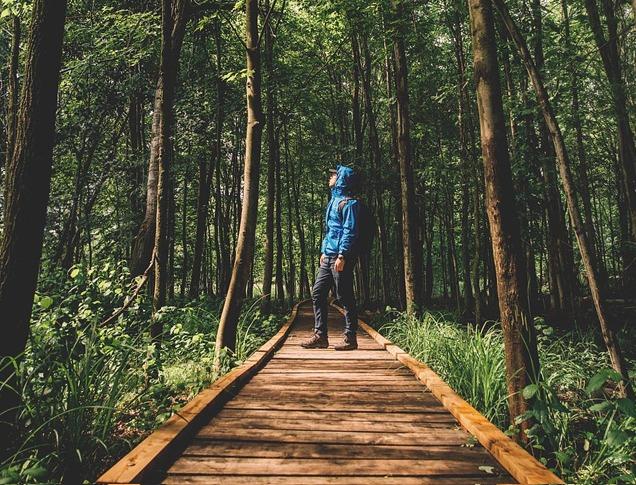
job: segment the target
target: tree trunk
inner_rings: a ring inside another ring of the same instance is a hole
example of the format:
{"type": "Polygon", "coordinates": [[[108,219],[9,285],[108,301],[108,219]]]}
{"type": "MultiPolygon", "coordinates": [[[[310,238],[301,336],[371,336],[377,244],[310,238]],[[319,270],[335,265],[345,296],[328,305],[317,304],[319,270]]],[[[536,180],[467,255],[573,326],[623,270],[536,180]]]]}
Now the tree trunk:
{"type": "MultiPolygon", "coordinates": [[[[62,47],[67,6],[66,0],[55,2],[44,0],[35,0],[33,4],[25,73],[16,123],[14,150],[6,169],[5,225],[0,246],[0,313],[5,331],[0,348],[0,359],[7,357],[17,357],[25,348],[29,332],[29,325],[39,269],[51,180],[53,148],[55,139],[55,121],[61,62],[62,47]]],[[[11,366],[5,362],[0,371],[0,382],[4,383],[0,391],[0,413],[2,420],[0,431],[4,432],[3,437],[12,441],[12,421],[20,397],[10,390],[12,385],[11,366]]],[[[4,458],[10,447],[3,447],[0,458],[4,458]]]]}
{"type": "Polygon", "coordinates": [[[604,302],[598,284],[596,269],[593,264],[592,253],[579,208],[567,151],[562,134],[539,72],[530,54],[525,41],[518,30],[503,0],[494,0],[506,26],[517,47],[520,56],[532,81],[556,154],[559,169],[571,222],[575,232],[581,256],[586,272],[591,294],[599,321],[603,338],[608,350],[613,367],[623,378],[623,390],[632,398],[632,393],[626,363],[621,351],[617,337],[609,321],[604,302]]]}
{"type": "MultiPolygon", "coordinates": [[[[158,194],[159,174],[162,154],[166,153],[166,147],[160,145],[166,140],[161,132],[166,124],[162,118],[166,99],[174,95],[166,92],[175,87],[166,85],[166,76],[172,76],[172,73],[163,72],[160,66],[158,79],[155,92],[151,133],[150,155],[149,160],[146,193],[146,206],[145,215],[133,242],[132,258],[130,264],[132,277],[141,275],[150,262],[156,238],[155,233],[157,214],[157,202],[161,196],[158,194]]],[[[171,29],[166,42],[170,44],[170,54],[173,58],[169,64],[169,69],[174,70],[175,81],[184,34],[188,19],[183,5],[189,0],[173,0],[176,9],[171,20],[171,29]]],[[[172,113],[173,108],[169,106],[172,113]]]]}
{"type": "Polygon", "coordinates": [[[402,2],[396,0],[392,2],[396,25],[393,34],[393,49],[395,60],[395,74],[397,109],[397,143],[400,174],[400,190],[402,205],[402,236],[406,308],[409,313],[414,313],[418,311],[420,306],[420,268],[417,243],[417,229],[415,199],[410,134],[409,105],[409,96],[407,76],[407,64],[404,41],[405,31],[404,24],[406,20],[402,2]]]}
{"type": "Polygon", "coordinates": [[[162,0],[162,35],[161,56],[158,85],[162,87],[160,94],[155,99],[155,108],[159,109],[158,120],[159,124],[155,139],[157,163],[156,214],[154,236],[154,260],[153,323],[151,327],[151,336],[159,352],[163,327],[162,319],[157,318],[157,313],[166,303],[168,279],[168,266],[170,227],[171,174],[173,159],[174,106],[177,78],[179,54],[189,12],[189,0],[162,0]]]}
{"type": "Polygon", "coordinates": [[[247,125],[245,145],[244,184],[244,193],[239,232],[233,269],[219,324],[215,346],[215,368],[219,370],[221,362],[221,349],[228,348],[231,352],[235,348],[237,327],[242,304],[242,297],[249,274],[253,255],[257,212],[262,129],[261,84],[261,65],[258,41],[258,0],[246,0],[245,8],[246,12],[246,58],[247,78],[246,87],[247,109],[247,125]]]}
{"type": "Polygon", "coordinates": [[[607,24],[608,36],[606,40],[603,30],[597,6],[596,0],[585,0],[585,5],[596,44],[601,56],[604,68],[610,87],[618,131],[619,150],[623,182],[627,205],[628,218],[628,240],[623,242],[624,248],[623,253],[624,289],[626,295],[634,295],[636,291],[636,147],[627,109],[626,89],[621,70],[617,38],[617,21],[615,13],[615,6],[612,0],[602,0],[607,24]]]}
{"type": "MultiPolygon", "coordinates": [[[[267,187],[265,233],[264,258],[264,268],[262,290],[263,297],[261,307],[264,314],[270,313],[274,257],[274,214],[276,191],[275,169],[276,161],[276,145],[277,139],[275,133],[274,123],[275,103],[273,61],[273,36],[270,26],[265,26],[265,66],[267,77],[266,98],[267,102],[266,125],[268,149],[267,170],[267,187]]],[[[267,12],[270,8],[269,0],[265,0],[264,7],[267,12]]]]}
{"type": "MultiPolygon", "coordinates": [[[[521,392],[530,383],[535,381],[538,374],[538,361],[534,328],[527,305],[524,263],[522,256],[520,236],[512,184],[512,176],[506,138],[505,117],[503,109],[497,59],[492,8],[489,0],[468,0],[473,44],[474,69],[481,135],[486,201],[497,281],[497,288],[500,315],[504,336],[509,409],[511,422],[528,410],[528,405],[521,392]]],[[[521,431],[519,438],[526,439],[524,431],[529,428],[529,422],[525,421],[520,424],[521,431]]]]}

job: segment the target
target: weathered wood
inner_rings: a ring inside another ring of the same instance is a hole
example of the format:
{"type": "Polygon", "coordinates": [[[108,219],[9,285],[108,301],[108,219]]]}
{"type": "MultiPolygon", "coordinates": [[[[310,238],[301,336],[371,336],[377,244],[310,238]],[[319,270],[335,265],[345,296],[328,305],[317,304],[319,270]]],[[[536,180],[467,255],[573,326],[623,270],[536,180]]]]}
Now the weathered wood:
{"type": "MultiPolygon", "coordinates": [[[[513,481],[507,471],[461,427],[437,395],[414,379],[412,370],[416,361],[386,339],[375,342],[384,350],[368,348],[352,352],[301,349],[297,342],[312,331],[310,312],[295,307],[293,330],[291,324],[246,361],[243,365],[220,380],[184,408],[179,419],[187,424],[189,432],[165,430],[157,436],[151,449],[162,448],[166,460],[146,457],[137,452],[137,459],[146,461],[145,473],[123,475],[107,482],[101,478],[100,483],[198,483],[294,483],[298,484],[329,483],[365,484],[388,483],[501,484],[513,481]],[[286,337],[282,350],[272,358],[273,347],[280,345],[286,337]],[[384,355],[384,359],[370,359],[370,355],[384,355]],[[211,412],[205,402],[215,401],[211,412]],[[331,354],[336,358],[322,359],[321,355],[331,354]],[[167,457],[176,460],[168,466],[167,457]],[[223,399],[215,398],[215,392],[222,395],[223,399]],[[284,359],[285,354],[298,356],[284,359]]],[[[372,335],[372,330],[363,323],[359,335],[372,335]]]]}
{"type": "MultiPolygon", "coordinates": [[[[405,353],[403,354],[397,353],[398,360],[411,369],[418,379],[424,383],[441,402],[456,418],[464,428],[477,438],[480,442],[517,481],[526,484],[559,484],[563,482],[514,441],[495,426],[459,396],[434,372],[428,367],[405,353]]],[[[359,320],[360,327],[369,334],[374,335],[368,330],[374,330],[363,321],[359,320]]],[[[384,338],[382,342],[385,346],[389,345],[384,338]]]]}
{"type": "Polygon", "coordinates": [[[221,408],[224,402],[231,397],[232,391],[242,384],[262,366],[284,340],[294,321],[300,302],[293,310],[289,319],[274,336],[260,348],[256,359],[246,362],[213,383],[211,387],[200,393],[177,413],[172,416],[160,427],[132,450],[98,479],[96,483],[131,483],[137,481],[154,466],[155,466],[173,450],[199,426],[204,418],[208,418],[221,408]]]}
{"type": "Polygon", "coordinates": [[[385,476],[418,475],[424,476],[447,475],[454,475],[487,476],[486,472],[480,470],[478,465],[471,461],[449,459],[445,460],[375,460],[363,459],[349,460],[327,459],[269,458],[252,458],[248,460],[237,458],[218,457],[213,460],[200,457],[182,457],[176,461],[171,469],[171,473],[191,473],[217,475],[231,474],[236,475],[253,475],[262,474],[324,476],[335,475],[358,476],[385,476]]]}
{"type": "MultiPolygon", "coordinates": [[[[481,485],[500,484],[501,479],[494,478],[468,477],[459,478],[451,477],[439,477],[429,478],[418,476],[410,477],[402,476],[394,478],[388,477],[374,477],[370,476],[358,478],[349,476],[312,477],[304,476],[291,476],[271,475],[267,476],[249,475],[225,475],[222,481],[236,485],[268,484],[303,485],[332,484],[365,485],[381,484],[386,485],[438,485],[443,481],[443,485],[473,485],[477,483],[481,485]]],[[[167,485],[196,484],[210,484],[210,476],[200,475],[169,475],[162,483],[167,485]]]]}
{"type": "Polygon", "coordinates": [[[314,458],[344,458],[351,459],[362,458],[373,459],[378,458],[382,459],[443,460],[447,458],[456,460],[460,459],[486,465],[492,465],[496,469],[500,469],[497,464],[493,464],[492,456],[479,445],[470,448],[454,445],[449,446],[439,445],[424,446],[404,445],[386,445],[315,443],[292,443],[255,441],[206,440],[195,438],[184,452],[183,456],[220,456],[314,458]]]}

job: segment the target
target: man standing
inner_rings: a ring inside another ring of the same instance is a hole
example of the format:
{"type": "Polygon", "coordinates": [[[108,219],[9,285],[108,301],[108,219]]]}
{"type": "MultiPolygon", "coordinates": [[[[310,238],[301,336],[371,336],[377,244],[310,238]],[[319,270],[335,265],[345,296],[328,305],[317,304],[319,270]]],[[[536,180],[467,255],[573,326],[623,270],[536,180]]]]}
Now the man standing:
{"type": "Polygon", "coordinates": [[[356,176],[352,169],[339,164],[336,170],[330,170],[329,186],[332,194],[326,210],[326,233],[322,242],[319,268],[312,291],[312,296],[315,318],[314,335],[300,344],[305,348],[328,348],[328,305],[327,300],[330,289],[335,285],[337,298],[345,309],[345,329],[342,343],[335,346],[334,350],[357,350],[357,314],[353,289],[353,271],[357,256],[355,248],[359,231],[357,222],[359,209],[359,202],[352,197],[356,176]]]}

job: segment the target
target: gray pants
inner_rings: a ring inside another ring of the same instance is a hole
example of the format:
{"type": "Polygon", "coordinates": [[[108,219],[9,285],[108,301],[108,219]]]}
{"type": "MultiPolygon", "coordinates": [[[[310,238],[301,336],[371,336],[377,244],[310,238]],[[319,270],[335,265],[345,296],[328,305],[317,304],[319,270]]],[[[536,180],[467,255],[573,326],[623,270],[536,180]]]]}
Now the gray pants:
{"type": "Polygon", "coordinates": [[[344,333],[350,336],[355,336],[357,331],[358,321],[357,312],[353,287],[353,270],[356,262],[354,258],[345,260],[345,266],[343,271],[339,272],[335,270],[334,266],[337,256],[325,256],[320,265],[312,291],[312,296],[315,318],[315,332],[320,335],[328,336],[328,327],[327,323],[328,315],[328,303],[327,301],[330,289],[335,286],[337,299],[343,306],[345,313],[345,329],[344,333]]]}

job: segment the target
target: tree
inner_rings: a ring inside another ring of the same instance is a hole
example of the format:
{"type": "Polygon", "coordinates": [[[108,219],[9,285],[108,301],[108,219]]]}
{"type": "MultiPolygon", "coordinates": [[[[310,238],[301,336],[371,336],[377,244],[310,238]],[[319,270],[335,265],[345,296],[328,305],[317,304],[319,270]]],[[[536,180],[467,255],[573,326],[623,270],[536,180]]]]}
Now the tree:
{"type": "MultiPolygon", "coordinates": [[[[50,189],[58,89],[60,78],[61,58],[67,2],[63,0],[54,3],[46,0],[34,0],[29,35],[26,67],[16,122],[15,142],[11,158],[6,168],[6,211],[4,232],[0,247],[0,310],[6,330],[0,349],[0,358],[18,356],[24,349],[28,339],[29,325],[41,256],[46,214],[50,189]]],[[[9,389],[9,385],[4,385],[0,394],[0,409],[4,422],[7,415],[3,413],[13,408],[17,397],[9,389]]],[[[0,380],[6,381],[8,368],[5,364],[0,375],[0,380]]]]}
{"type": "Polygon", "coordinates": [[[258,0],[245,0],[245,44],[247,77],[246,81],[247,123],[245,142],[244,182],[243,199],[234,265],[218,328],[215,349],[215,367],[219,369],[222,348],[226,348],[233,352],[236,342],[236,332],[246,285],[251,268],[254,246],[256,218],[258,207],[258,189],[260,168],[261,145],[263,117],[261,101],[261,62],[258,27],[258,0]]]}
{"type": "Polygon", "coordinates": [[[401,0],[395,0],[392,4],[396,25],[393,34],[393,51],[395,62],[395,83],[397,106],[396,126],[397,140],[397,157],[399,161],[402,227],[402,236],[406,300],[407,312],[414,313],[419,309],[421,296],[419,252],[417,237],[417,229],[410,132],[407,62],[404,43],[405,29],[405,17],[403,5],[401,0]]]}
{"type": "MultiPolygon", "coordinates": [[[[479,114],[486,201],[486,210],[488,215],[497,282],[500,315],[504,336],[508,400],[511,422],[528,411],[528,404],[521,391],[529,384],[536,381],[538,373],[538,361],[534,328],[527,304],[525,275],[514,196],[512,190],[512,177],[509,158],[499,76],[492,8],[489,0],[468,0],[472,35],[474,73],[479,114]]],[[[524,438],[524,431],[530,426],[527,420],[522,422],[520,438],[524,438]]]]}
{"type": "MultiPolygon", "coordinates": [[[[160,67],[154,98],[150,152],[147,179],[145,215],[133,243],[133,249],[130,266],[132,275],[136,276],[142,274],[151,261],[151,256],[156,241],[155,232],[157,213],[157,203],[161,197],[158,192],[160,166],[162,158],[170,149],[162,144],[170,141],[171,133],[166,138],[167,130],[172,130],[172,120],[166,121],[161,118],[165,114],[172,116],[173,108],[172,106],[179,60],[188,17],[187,8],[188,0],[173,0],[170,9],[174,5],[174,10],[170,15],[170,33],[161,32],[168,37],[163,42],[167,51],[161,53],[170,57],[163,69],[160,67]]],[[[162,11],[165,6],[162,2],[162,11]]],[[[167,29],[167,24],[162,27],[167,29]]]]}
{"type": "Polygon", "coordinates": [[[151,330],[152,339],[159,345],[162,332],[162,323],[156,313],[165,305],[168,279],[168,259],[170,222],[169,213],[172,196],[171,181],[173,150],[174,112],[174,101],[177,81],[178,61],[183,35],[189,14],[189,0],[162,0],[162,32],[161,55],[158,86],[162,86],[160,96],[155,98],[155,109],[159,110],[158,118],[159,124],[156,139],[158,169],[157,174],[155,227],[153,256],[154,274],[153,303],[153,324],[151,330]]]}
{"type": "Polygon", "coordinates": [[[553,144],[566,197],[568,210],[580,251],[597,316],[600,323],[602,335],[610,356],[613,368],[622,376],[624,388],[623,392],[633,396],[627,366],[616,335],[610,323],[598,282],[597,270],[594,265],[593,252],[580,212],[567,149],[559,126],[541,76],[532,58],[525,42],[511,16],[503,0],[494,0],[495,4],[503,19],[504,23],[516,45],[520,56],[527,70],[533,84],[541,110],[553,144]]]}

